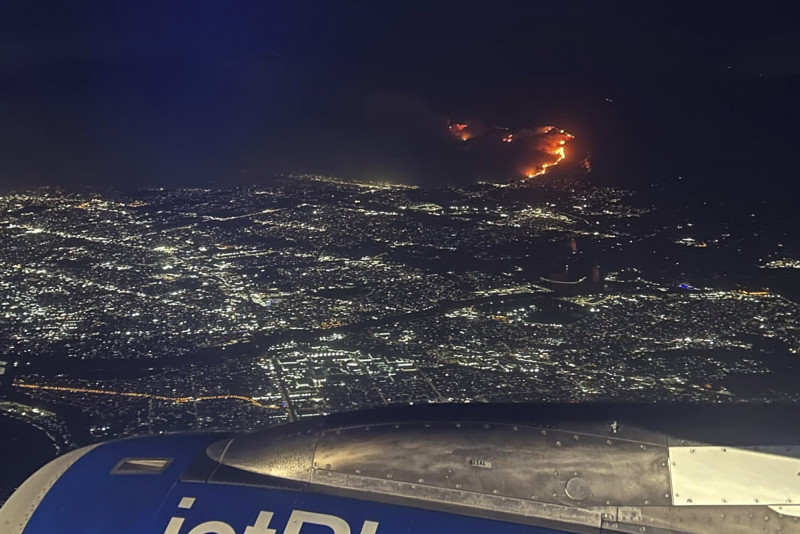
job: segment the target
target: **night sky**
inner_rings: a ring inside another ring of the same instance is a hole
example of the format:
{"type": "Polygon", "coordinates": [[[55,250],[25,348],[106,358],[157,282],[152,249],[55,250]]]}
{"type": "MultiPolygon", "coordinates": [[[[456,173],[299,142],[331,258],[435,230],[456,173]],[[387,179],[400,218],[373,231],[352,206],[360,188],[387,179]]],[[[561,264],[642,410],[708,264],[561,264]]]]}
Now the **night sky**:
{"type": "Polygon", "coordinates": [[[71,2],[57,1],[6,2],[0,14],[0,183],[6,188],[46,185],[111,187],[232,185],[261,182],[274,172],[316,172],[427,183],[474,179],[445,145],[438,127],[447,118],[474,119],[515,128],[554,124],[577,136],[567,161],[574,163],[591,151],[594,182],[636,185],[677,180],[706,195],[722,189],[736,197],[791,197],[797,172],[800,75],[798,18],[790,3],[604,2],[288,2],[71,2]]]}

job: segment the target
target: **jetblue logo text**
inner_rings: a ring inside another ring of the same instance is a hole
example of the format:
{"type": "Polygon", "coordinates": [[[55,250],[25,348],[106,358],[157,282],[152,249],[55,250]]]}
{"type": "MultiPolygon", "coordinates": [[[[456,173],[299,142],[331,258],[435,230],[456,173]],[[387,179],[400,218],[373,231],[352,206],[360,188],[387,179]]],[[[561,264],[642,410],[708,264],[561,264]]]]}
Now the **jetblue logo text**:
{"type": "MultiPolygon", "coordinates": [[[[336,516],[299,510],[293,510],[287,524],[282,532],[286,534],[302,534],[303,525],[318,525],[328,527],[332,534],[351,534],[350,525],[344,520],[336,516]]],[[[183,527],[187,518],[172,516],[163,534],[238,534],[231,525],[222,521],[207,521],[195,526],[187,531],[183,527]]],[[[246,527],[242,534],[277,534],[277,530],[270,528],[273,512],[265,511],[259,511],[258,515],[252,525],[246,527]]],[[[378,522],[365,520],[359,534],[377,534],[378,522]]],[[[191,509],[195,502],[195,498],[189,497],[183,497],[177,507],[187,510],[191,509]]]]}

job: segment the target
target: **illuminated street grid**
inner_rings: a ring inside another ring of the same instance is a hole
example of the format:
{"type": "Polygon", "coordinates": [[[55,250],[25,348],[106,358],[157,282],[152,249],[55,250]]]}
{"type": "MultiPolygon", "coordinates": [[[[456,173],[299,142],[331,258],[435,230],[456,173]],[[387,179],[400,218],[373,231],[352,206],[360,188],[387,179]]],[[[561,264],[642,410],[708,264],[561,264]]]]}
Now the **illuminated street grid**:
{"type": "MultiPolygon", "coordinates": [[[[514,401],[798,401],[796,387],[786,386],[785,365],[800,353],[800,307],[783,295],[749,279],[733,285],[708,275],[741,239],[729,233],[711,234],[684,217],[670,222],[627,190],[566,185],[555,187],[480,184],[437,189],[358,183],[316,176],[284,177],[273,188],[149,190],[131,194],[71,194],[46,189],[0,197],[0,378],[7,401],[2,411],[37,423],[64,444],[138,433],[207,428],[250,428],[325,413],[399,403],[514,401]]],[[[799,264],[784,252],[778,257],[741,260],[758,273],[791,270],[799,264]]]]}

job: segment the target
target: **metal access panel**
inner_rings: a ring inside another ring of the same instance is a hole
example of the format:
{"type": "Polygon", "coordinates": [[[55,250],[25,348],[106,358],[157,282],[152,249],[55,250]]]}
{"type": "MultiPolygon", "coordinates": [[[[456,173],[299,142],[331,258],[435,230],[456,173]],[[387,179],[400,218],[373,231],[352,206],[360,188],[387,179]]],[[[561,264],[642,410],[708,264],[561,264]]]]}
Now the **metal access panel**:
{"type": "Polygon", "coordinates": [[[695,447],[669,447],[669,453],[673,504],[677,506],[726,505],[778,505],[800,503],[800,460],[797,447],[761,448],[742,448],[699,446],[695,447]]]}

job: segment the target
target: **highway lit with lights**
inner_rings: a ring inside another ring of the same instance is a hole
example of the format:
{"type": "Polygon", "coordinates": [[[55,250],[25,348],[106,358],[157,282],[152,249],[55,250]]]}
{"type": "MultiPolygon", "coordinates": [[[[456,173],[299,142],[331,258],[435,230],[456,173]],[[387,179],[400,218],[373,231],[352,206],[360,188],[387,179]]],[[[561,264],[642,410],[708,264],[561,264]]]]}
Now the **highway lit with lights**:
{"type": "Polygon", "coordinates": [[[266,408],[279,409],[279,406],[269,405],[265,405],[250,397],[238,395],[223,395],[188,397],[175,397],[135,392],[117,391],[99,389],[81,388],[39,385],[20,382],[15,382],[14,386],[20,388],[38,390],[98,395],[121,396],[125,397],[144,398],[172,402],[179,404],[193,402],[215,400],[238,400],[247,402],[259,407],[266,408]]]}

